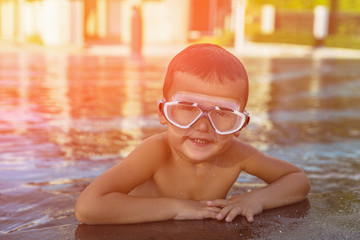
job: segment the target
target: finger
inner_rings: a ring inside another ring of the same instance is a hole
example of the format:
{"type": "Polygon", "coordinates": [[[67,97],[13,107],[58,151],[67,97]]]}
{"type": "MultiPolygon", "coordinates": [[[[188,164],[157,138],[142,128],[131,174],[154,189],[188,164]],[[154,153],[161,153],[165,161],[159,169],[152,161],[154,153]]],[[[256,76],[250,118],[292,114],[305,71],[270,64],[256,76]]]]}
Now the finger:
{"type": "Polygon", "coordinates": [[[209,218],[216,219],[217,214],[218,213],[210,209],[206,209],[202,214],[202,218],[209,218]]]}
{"type": "Polygon", "coordinates": [[[225,218],[225,216],[227,216],[229,212],[230,212],[232,208],[231,206],[227,206],[227,207],[222,208],[220,212],[218,214],[216,218],[219,220],[221,220],[225,218]]]}
{"type": "Polygon", "coordinates": [[[237,206],[237,207],[232,208],[230,212],[227,215],[225,219],[226,222],[232,222],[235,217],[241,214],[242,211],[241,207],[237,206]]]}
{"type": "Polygon", "coordinates": [[[215,212],[211,212],[210,214],[210,218],[215,219],[216,219],[217,215],[217,213],[215,212]]]}
{"type": "Polygon", "coordinates": [[[220,208],[216,207],[206,207],[205,209],[208,211],[215,212],[213,213],[217,214],[222,210],[220,208]]]}
{"type": "Polygon", "coordinates": [[[225,199],[216,199],[218,200],[207,201],[207,205],[209,206],[213,206],[224,207],[229,203],[229,201],[225,199]]]}
{"type": "Polygon", "coordinates": [[[254,213],[253,215],[252,210],[251,212],[250,210],[246,212],[245,215],[246,218],[248,222],[253,222],[254,220],[254,213]]]}
{"type": "Polygon", "coordinates": [[[215,207],[208,207],[206,208],[216,213],[219,213],[221,210],[221,208],[215,207]]]}

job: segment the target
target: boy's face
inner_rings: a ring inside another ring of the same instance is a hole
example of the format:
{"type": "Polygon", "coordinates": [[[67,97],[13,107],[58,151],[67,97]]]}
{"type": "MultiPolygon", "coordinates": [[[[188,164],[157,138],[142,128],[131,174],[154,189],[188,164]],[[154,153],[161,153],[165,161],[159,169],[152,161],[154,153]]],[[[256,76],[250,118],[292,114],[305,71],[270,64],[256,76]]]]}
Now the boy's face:
{"type": "MultiPolygon", "coordinates": [[[[240,80],[236,81],[227,81],[224,83],[220,83],[214,80],[205,81],[196,76],[182,72],[178,72],[174,74],[173,84],[167,97],[167,101],[178,100],[176,101],[195,102],[207,108],[210,108],[215,106],[228,108],[236,110],[243,111],[245,107],[245,96],[247,96],[247,89],[244,83],[240,80]]],[[[233,134],[221,135],[215,132],[208,118],[204,117],[199,119],[188,129],[182,129],[173,125],[168,123],[164,116],[160,115],[160,121],[164,124],[168,124],[168,134],[171,147],[179,154],[194,162],[199,162],[213,159],[218,155],[226,151],[231,145],[233,134]]]]}

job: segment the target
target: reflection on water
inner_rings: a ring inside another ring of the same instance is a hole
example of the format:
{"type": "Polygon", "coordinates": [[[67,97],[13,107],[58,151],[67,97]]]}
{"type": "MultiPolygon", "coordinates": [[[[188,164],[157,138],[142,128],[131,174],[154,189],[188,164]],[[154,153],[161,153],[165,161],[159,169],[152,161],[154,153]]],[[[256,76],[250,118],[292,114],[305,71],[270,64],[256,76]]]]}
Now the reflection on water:
{"type": "Polygon", "coordinates": [[[323,192],[355,189],[359,189],[360,173],[360,164],[359,160],[360,152],[360,116],[359,112],[360,106],[360,69],[358,68],[359,60],[337,60],[309,58],[305,59],[252,59],[246,60],[251,81],[250,97],[248,109],[252,114],[253,124],[244,132],[243,137],[269,154],[292,162],[303,168],[308,174],[313,184],[311,192],[323,192]]]}
{"type": "MultiPolygon", "coordinates": [[[[160,98],[163,78],[169,58],[146,59],[142,62],[134,62],[123,57],[45,53],[11,52],[0,54],[0,204],[1,233],[5,233],[76,222],[74,215],[74,203],[80,191],[96,176],[125,157],[142,139],[165,129],[158,123],[156,100],[160,98]]],[[[252,122],[242,133],[241,138],[269,154],[297,164],[307,172],[313,184],[312,192],[322,192],[359,189],[360,177],[359,149],[360,143],[360,77],[359,60],[297,59],[260,59],[250,58],[244,60],[250,79],[250,99],[247,109],[251,115],[252,122]]],[[[246,175],[240,175],[238,184],[249,181],[258,186],[256,180],[246,175]]]]}

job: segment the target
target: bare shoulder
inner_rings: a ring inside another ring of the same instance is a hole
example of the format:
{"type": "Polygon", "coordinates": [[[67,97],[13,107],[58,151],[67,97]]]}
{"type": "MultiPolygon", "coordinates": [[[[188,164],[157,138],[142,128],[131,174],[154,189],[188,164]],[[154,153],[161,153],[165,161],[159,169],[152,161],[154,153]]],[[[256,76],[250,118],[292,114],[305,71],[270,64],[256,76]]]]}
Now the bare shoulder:
{"type": "Polygon", "coordinates": [[[145,139],[139,145],[134,151],[135,152],[139,152],[139,151],[145,154],[153,154],[156,156],[161,156],[165,154],[168,154],[169,146],[168,141],[167,134],[168,133],[164,132],[162,133],[156,134],[145,139]]]}
{"type": "Polygon", "coordinates": [[[234,140],[233,149],[233,154],[237,156],[238,156],[238,160],[243,170],[248,171],[250,168],[264,166],[264,164],[270,164],[276,162],[284,162],[282,161],[274,158],[264,153],[253,146],[241,140],[237,139],[234,140]]]}
{"type": "Polygon", "coordinates": [[[146,139],[133,150],[127,157],[111,168],[106,171],[93,181],[90,188],[99,193],[120,192],[127,193],[134,189],[137,186],[150,179],[157,170],[163,161],[167,159],[166,155],[168,151],[166,134],[162,133],[153,136],[146,139]]]}
{"type": "Polygon", "coordinates": [[[236,156],[239,161],[244,162],[248,160],[249,158],[253,158],[259,156],[263,156],[264,154],[260,151],[254,147],[247,143],[243,141],[238,139],[234,139],[233,142],[232,151],[231,149],[232,154],[236,156]]]}
{"type": "Polygon", "coordinates": [[[154,165],[159,164],[163,161],[167,159],[168,155],[170,154],[168,142],[166,132],[160,133],[147,138],[134,149],[124,161],[126,163],[133,162],[137,164],[154,165]]]}
{"type": "Polygon", "coordinates": [[[271,156],[266,154],[252,146],[251,145],[237,139],[234,144],[236,154],[241,155],[240,164],[242,170],[250,174],[258,177],[268,183],[272,182],[288,173],[301,171],[298,167],[288,162],[271,156]]]}

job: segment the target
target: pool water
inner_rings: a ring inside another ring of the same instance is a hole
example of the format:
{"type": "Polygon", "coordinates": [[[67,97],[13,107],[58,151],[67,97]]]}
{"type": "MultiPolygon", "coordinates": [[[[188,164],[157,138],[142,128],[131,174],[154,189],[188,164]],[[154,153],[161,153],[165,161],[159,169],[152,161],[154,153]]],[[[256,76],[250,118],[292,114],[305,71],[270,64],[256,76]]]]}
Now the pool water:
{"type": "MultiPolygon", "coordinates": [[[[162,82],[170,57],[150,57],[137,61],[124,57],[94,55],[85,53],[62,53],[51,51],[3,51],[0,56],[0,233],[9,233],[60,225],[77,223],[74,214],[74,204],[80,192],[98,175],[121,160],[143,139],[151,135],[166,130],[158,121],[156,101],[162,97],[162,82]]],[[[354,59],[294,58],[243,58],[250,80],[250,98],[246,109],[251,115],[251,122],[239,137],[270,155],[292,162],[305,170],[312,182],[312,193],[335,192],[345,190],[360,190],[360,60],[354,59]]],[[[243,174],[238,177],[237,187],[261,183],[253,177],[243,174]]]]}

